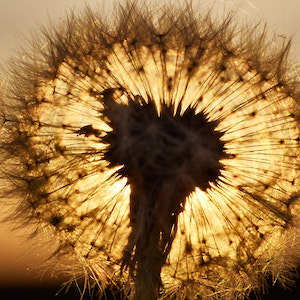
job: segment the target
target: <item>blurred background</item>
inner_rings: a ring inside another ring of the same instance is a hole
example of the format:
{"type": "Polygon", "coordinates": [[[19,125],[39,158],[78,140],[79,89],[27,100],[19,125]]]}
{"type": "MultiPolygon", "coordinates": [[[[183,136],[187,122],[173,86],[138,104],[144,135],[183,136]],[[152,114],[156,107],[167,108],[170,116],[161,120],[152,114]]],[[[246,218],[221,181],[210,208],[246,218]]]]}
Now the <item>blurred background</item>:
{"type": "MultiPolygon", "coordinates": [[[[0,224],[0,299],[16,299],[23,297],[30,299],[80,299],[80,294],[74,283],[66,295],[64,288],[56,297],[55,295],[60,289],[60,285],[67,279],[63,276],[53,275],[47,273],[43,275],[38,267],[44,260],[51,246],[41,246],[37,238],[29,241],[24,240],[24,228],[16,231],[10,231],[6,225],[0,224]]],[[[112,7],[112,1],[92,0],[88,1],[80,0],[0,0],[0,65],[5,63],[8,57],[14,54],[23,33],[35,31],[39,24],[46,24],[50,19],[55,20],[64,16],[65,11],[69,9],[81,10],[87,2],[92,6],[103,6],[112,7]]],[[[300,0],[294,0],[248,0],[225,1],[193,0],[205,6],[213,4],[216,13],[222,13],[227,10],[236,10],[242,18],[253,21],[254,24],[261,20],[267,24],[269,29],[283,39],[293,36],[294,40],[291,57],[300,63],[300,0]]],[[[269,288],[269,295],[258,295],[263,299],[272,299],[276,296],[280,299],[299,299],[300,290],[299,285],[289,291],[285,291],[278,286],[269,288]]],[[[107,299],[111,299],[115,291],[107,291],[107,299]]],[[[0,215],[4,216],[4,211],[0,206],[0,215]]],[[[250,295],[250,299],[255,299],[255,295],[250,295]]],[[[0,79],[2,70],[0,67],[0,79]]],[[[83,299],[89,299],[88,295],[83,299]]]]}

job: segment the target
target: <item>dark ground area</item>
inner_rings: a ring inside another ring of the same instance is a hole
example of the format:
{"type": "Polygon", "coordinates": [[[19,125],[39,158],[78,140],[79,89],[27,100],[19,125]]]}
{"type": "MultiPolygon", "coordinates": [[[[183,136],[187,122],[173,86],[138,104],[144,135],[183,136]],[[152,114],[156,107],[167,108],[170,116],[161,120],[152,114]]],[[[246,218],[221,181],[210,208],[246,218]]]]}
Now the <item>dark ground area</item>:
{"type": "MultiPolygon", "coordinates": [[[[57,295],[56,295],[60,288],[59,287],[45,288],[36,288],[38,287],[30,288],[0,288],[0,300],[15,300],[19,299],[30,300],[80,300],[80,294],[76,286],[72,285],[67,294],[64,290],[57,295]]],[[[250,294],[248,299],[253,300],[257,299],[260,300],[283,299],[290,300],[300,300],[300,280],[297,281],[297,286],[289,290],[284,290],[278,285],[268,287],[268,294],[257,294],[259,295],[250,294]]],[[[105,296],[100,300],[121,300],[120,295],[117,291],[113,291],[108,290],[105,296]]],[[[89,296],[88,291],[81,300],[98,300],[96,296],[90,295],[89,296]]]]}

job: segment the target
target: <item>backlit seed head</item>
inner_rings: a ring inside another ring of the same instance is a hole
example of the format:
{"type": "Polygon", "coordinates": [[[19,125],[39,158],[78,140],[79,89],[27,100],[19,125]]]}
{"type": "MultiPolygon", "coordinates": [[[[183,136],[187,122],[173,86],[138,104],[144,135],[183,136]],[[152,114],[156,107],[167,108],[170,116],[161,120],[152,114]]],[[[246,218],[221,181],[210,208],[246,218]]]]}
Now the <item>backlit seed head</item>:
{"type": "Polygon", "coordinates": [[[287,58],[290,42],[281,46],[275,45],[256,29],[246,28],[235,30],[231,17],[221,22],[211,21],[210,14],[197,16],[190,5],[174,8],[164,5],[157,9],[128,2],[119,12],[113,22],[105,23],[100,13],[88,10],[82,15],[71,15],[55,27],[43,31],[40,38],[33,41],[34,50],[10,62],[7,93],[1,97],[2,122],[1,135],[3,181],[9,185],[3,197],[17,199],[19,204],[16,213],[18,217],[55,233],[59,244],[56,255],[83,265],[93,279],[101,284],[119,284],[127,289],[129,297],[139,299],[170,298],[174,295],[181,299],[193,299],[198,296],[207,299],[241,299],[251,290],[260,287],[266,273],[287,280],[299,259],[299,140],[299,84],[289,69],[287,58]]]}

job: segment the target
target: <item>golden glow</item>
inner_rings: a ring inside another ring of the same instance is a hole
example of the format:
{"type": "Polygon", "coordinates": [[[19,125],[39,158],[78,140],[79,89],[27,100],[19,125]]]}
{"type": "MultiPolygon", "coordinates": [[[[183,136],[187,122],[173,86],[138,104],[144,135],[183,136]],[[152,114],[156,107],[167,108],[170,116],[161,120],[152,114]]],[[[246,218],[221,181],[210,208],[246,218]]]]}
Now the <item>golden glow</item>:
{"type": "Polygon", "coordinates": [[[75,19],[74,28],[57,39],[57,50],[50,40],[39,47],[41,64],[33,58],[32,69],[23,75],[25,84],[16,83],[12,90],[22,115],[11,119],[12,141],[7,147],[18,158],[24,210],[55,234],[60,242],[59,252],[85,264],[98,281],[126,281],[128,276],[129,285],[148,285],[140,280],[143,267],[153,269],[154,287],[160,285],[159,274],[166,292],[163,297],[172,290],[190,288],[181,298],[218,294],[234,296],[257,284],[257,277],[280,264],[283,243],[288,244],[296,235],[296,230],[287,229],[296,215],[295,202],[299,188],[299,153],[300,135],[296,109],[298,97],[279,74],[286,49],[276,55],[282,60],[273,68],[273,62],[263,58],[258,62],[256,42],[260,39],[236,46],[236,39],[227,23],[215,27],[204,18],[194,32],[194,22],[186,13],[187,22],[163,19],[170,31],[166,34],[159,34],[149,21],[127,12],[130,18],[125,37],[115,39],[89,14],[86,20],[75,19]],[[139,113],[140,106],[150,107],[149,102],[154,102],[158,114],[141,114],[136,122],[128,122],[139,113]],[[174,109],[174,119],[171,123],[157,122],[165,107],[174,109]],[[170,172],[163,173],[164,159],[180,145],[184,146],[169,163],[170,172]],[[185,145],[172,141],[184,120],[185,145]],[[165,135],[156,141],[157,130],[162,130],[165,135]],[[161,148],[155,153],[157,145],[168,135],[161,148]],[[134,160],[141,148],[146,154],[134,160]],[[144,129],[151,131],[151,137],[142,134],[144,129]],[[194,113],[201,114],[195,123],[194,113]],[[155,170],[149,176],[147,168],[155,170]],[[241,46],[250,48],[249,54],[241,46]],[[173,168],[176,159],[181,162],[173,168]],[[134,148],[135,142],[143,146],[134,148]],[[161,189],[157,181],[163,181],[161,189]],[[166,143],[175,145],[164,147],[166,143]],[[138,30],[130,27],[140,26],[138,30]]]}
{"type": "MultiPolygon", "coordinates": [[[[259,224],[261,234],[269,232],[275,221],[268,223],[259,221],[262,216],[260,204],[251,205],[246,196],[238,187],[242,185],[249,187],[249,192],[260,194],[254,184],[269,184],[274,173],[285,173],[275,185],[290,191],[284,198],[288,198],[293,190],[286,185],[296,176],[295,170],[289,171],[284,164],[299,160],[295,153],[292,158],[284,156],[287,150],[274,142],[282,138],[282,134],[291,143],[299,134],[296,123],[288,114],[295,101],[279,89],[275,88],[276,82],[264,80],[254,71],[247,71],[247,63],[242,58],[231,58],[227,60],[228,65],[234,66],[232,72],[227,73],[225,80],[215,80],[213,89],[208,83],[198,81],[209,77],[220,53],[210,54],[210,61],[197,69],[192,78],[188,78],[184,57],[182,53],[171,50],[166,53],[167,66],[164,70],[158,49],[152,50],[143,47],[136,53],[143,68],[142,72],[137,72],[138,66],[134,66],[127,56],[126,43],[113,46],[113,52],[107,59],[108,68],[114,76],[114,80],[118,82],[128,91],[147,99],[147,93],[156,104],[159,113],[160,102],[175,103],[175,109],[182,102],[182,114],[189,105],[197,105],[197,112],[206,111],[210,120],[221,120],[217,128],[225,132],[223,139],[226,143],[226,152],[237,155],[234,159],[223,159],[224,168],[220,181],[205,192],[198,189],[188,197],[183,211],[179,216],[177,234],[168,258],[168,264],[163,268],[162,276],[168,283],[170,275],[185,281],[198,270],[198,266],[218,257],[227,257],[227,262],[236,260],[237,251],[242,239],[251,236],[251,226],[259,224]],[[165,76],[172,77],[176,88],[170,92],[166,84],[165,76]],[[241,75],[244,81],[237,81],[241,75]],[[204,100],[199,103],[200,94],[204,100]]],[[[129,219],[129,203],[130,187],[126,185],[126,180],[112,177],[116,170],[107,168],[107,163],[102,158],[102,151],[106,146],[95,136],[83,137],[76,133],[82,126],[93,124],[93,127],[103,132],[110,130],[109,126],[98,116],[102,105],[98,98],[88,92],[91,87],[99,92],[107,85],[114,85],[110,76],[98,67],[94,71],[93,77],[78,75],[72,71],[72,60],[61,64],[56,80],[45,82],[38,92],[39,100],[45,101],[37,107],[36,114],[42,124],[50,124],[41,128],[36,137],[36,146],[45,144],[64,149],[64,156],[56,156],[42,169],[52,175],[45,188],[50,194],[50,201],[58,202],[55,211],[65,216],[65,226],[76,224],[76,231],[64,232],[65,238],[76,241],[76,251],[84,256],[88,254],[93,257],[93,246],[97,244],[101,251],[94,254],[97,261],[101,252],[105,261],[107,254],[115,263],[122,258],[122,250],[130,234],[129,219]],[[63,205],[55,199],[67,198],[68,205],[63,205]],[[95,152],[86,159],[80,155],[85,152],[95,152]],[[78,177],[79,170],[83,177],[78,177]]],[[[281,192],[276,188],[271,188],[264,193],[266,200],[276,199],[281,192]]],[[[52,203],[47,212],[42,206],[39,212],[45,214],[45,220],[51,216],[54,207],[52,203]]],[[[264,246],[256,251],[257,256],[263,256],[264,246]]],[[[126,97],[120,93],[118,101],[126,102],[126,97]]],[[[266,211],[263,217],[271,219],[275,216],[268,215],[266,211]]],[[[296,152],[296,148],[290,148],[289,153],[296,152]]],[[[249,242],[244,240],[245,252],[249,242]]]]}

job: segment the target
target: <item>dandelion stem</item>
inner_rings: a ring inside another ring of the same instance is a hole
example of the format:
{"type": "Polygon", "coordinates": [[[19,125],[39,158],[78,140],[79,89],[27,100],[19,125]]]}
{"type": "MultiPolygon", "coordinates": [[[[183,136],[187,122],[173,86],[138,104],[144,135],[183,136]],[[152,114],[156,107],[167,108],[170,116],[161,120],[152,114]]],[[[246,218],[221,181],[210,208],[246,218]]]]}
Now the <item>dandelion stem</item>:
{"type": "Polygon", "coordinates": [[[161,277],[161,269],[165,263],[173,241],[177,226],[177,218],[178,212],[174,213],[176,205],[167,205],[168,199],[163,199],[155,186],[147,186],[148,190],[156,191],[149,194],[153,197],[149,197],[145,190],[132,184],[131,187],[131,208],[130,215],[132,231],[130,235],[127,247],[127,252],[129,248],[135,252],[131,254],[131,268],[133,273],[135,273],[135,281],[136,299],[157,299],[162,286],[161,277]]]}

